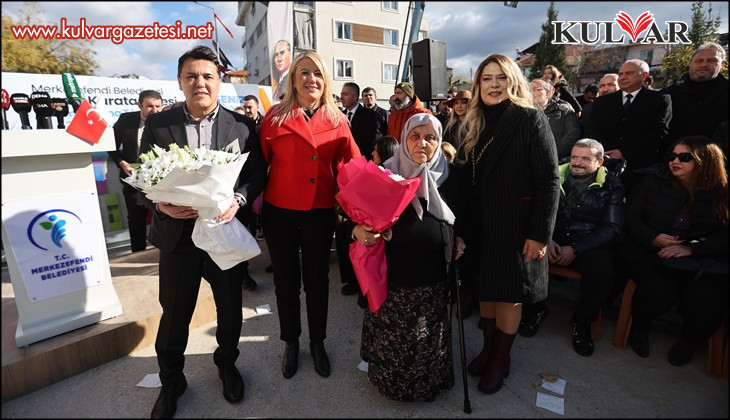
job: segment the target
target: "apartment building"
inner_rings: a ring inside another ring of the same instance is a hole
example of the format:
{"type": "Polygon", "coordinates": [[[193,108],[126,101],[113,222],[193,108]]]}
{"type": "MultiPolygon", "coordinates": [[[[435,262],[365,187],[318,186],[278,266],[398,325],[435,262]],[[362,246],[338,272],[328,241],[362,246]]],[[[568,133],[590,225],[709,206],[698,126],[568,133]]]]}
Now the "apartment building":
{"type": "MultiPolygon", "coordinates": [[[[314,50],[324,57],[334,79],[333,91],[338,93],[345,82],[356,82],[362,89],[369,86],[375,88],[380,106],[388,107],[388,100],[396,83],[402,78],[404,61],[406,53],[404,44],[408,44],[413,13],[410,9],[412,2],[397,1],[393,2],[321,1],[287,1],[293,17],[293,56],[304,50],[314,50]]],[[[237,25],[245,27],[245,33],[242,44],[245,66],[249,76],[249,83],[271,86],[271,52],[267,36],[268,10],[263,2],[242,1],[238,3],[237,25]]],[[[423,16],[416,41],[426,38],[428,25],[427,19],[423,16]]]]}

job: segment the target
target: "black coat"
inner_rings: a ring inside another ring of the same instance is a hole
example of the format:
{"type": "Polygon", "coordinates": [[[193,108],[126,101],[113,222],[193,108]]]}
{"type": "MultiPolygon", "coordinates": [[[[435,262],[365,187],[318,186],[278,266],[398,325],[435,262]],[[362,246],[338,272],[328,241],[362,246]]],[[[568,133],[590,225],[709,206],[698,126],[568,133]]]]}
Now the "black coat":
{"type": "Polygon", "coordinates": [[[139,152],[138,141],[139,129],[141,120],[140,111],[130,112],[121,114],[118,119],[113,128],[114,132],[116,145],[115,150],[107,152],[120,169],[120,178],[126,178],[127,176],[119,165],[121,161],[125,161],[129,163],[133,163],[138,162],[139,152]]]}
{"type": "MultiPolygon", "coordinates": [[[[660,233],[671,234],[673,222],[684,206],[688,196],[688,191],[672,184],[672,174],[664,167],[644,178],[631,193],[627,204],[626,223],[628,238],[620,246],[620,254],[625,261],[631,262],[649,253],[655,253],[659,250],[651,242],[660,233]]],[[[728,227],[719,222],[713,213],[711,192],[698,190],[691,213],[691,232],[686,239],[692,248],[692,256],[728,256],[728,227]]]]}
{"type": "Polygon", "coordinates": [[[576,206],[572,211],[568,220],[562,212],[566,197],[564,186],[567,180],[567,174],[570,170],[569,163],[564,163],[559,169],[561,180],[560,209],[558,213],[554,236],[555,241],[562,246],[571,245],[577,255],[593,249],[614,247],[622,239],[624,232],[625,206],[624,188],[619,176],[625,166],[625,161],[621,159],[613,159],[606,156],[602,167],[600,167],[596,179],[580,197],[576,206]]]}
{"type": "Polygon", "coordinates": [[[545,115],[548,119],[556,144],[558,156],[559,159],[569,157],[573,146],[580,138],[582,130],[578,119],[575,112],[568,102],[560,100],[559,102],[552,98],[544,110],[545,115]]]}
{"type": "MultiPolygon", "coordinates": [[[[266,166],[263,156],[253,120],[248,117],[234,112],[220,106],[218,115],[216,144],[211,145],[211,149],[220,150],[227,146],[232,141],[237,140],[242,153],[250,152],[237,181],[234,191],[242,194],[249,206],[264,189],[267,177],[266,166]]],[[[170,144],[175,143],[181,147],[188,146],[183,106],[163,112],[150,115],[147,119],[141,142],[140,153],[146,153],[155,145],[167,150],[170,144]]],[[[172,218],[163,213],[156,211],[155,206],[151,201],[145,198],[148,207],[153,210],[154,215],[149,236],[150,243],[164,252],[172,252],[182,237],[183,229],[186,220],[172,218]]],[[[243,212],[239,211],[236,217],[243,222],[243,212]]]]}
{"type": "MultiPolygon", "coordinates": [[[[372,110],[358,105],[350,123],[350,130],[355,141],[361,153],[368,160],[372,160],[372,152],[374,149],[374,142],[376,138],[380,137],[378,130],[378,114],[372,110]]],[[[347,108],[342,112],[347,116],[347,108]]]]}
{"type": "Polygon", "coordinates": [[[670,95],[672,106],[672,119],[669,126],[669,134],[666,146],[670,145],[672,141],[690,135],[701,135],[711,138],[722,121],[727,120],[729,111],[728,104],[728,80],[721,74],[712,81],[700,84],[694,82],[687,76],[683,83],[668,87],[662,91],[670,95]]]}
{"type": "Polygon", "coordinates": [[[376,104],[371,110],[375,111],[378,117],[378,125],[376,137],[379,137],[387,135],[388,121],[389,112],[376,104]]]}
{"type": "Polygon", "coordinates": [[[669,96],[656,91],[641,88],[633,100],[628,112],[624,112],[622,90],[607,95],[598,97],[593,103],[589,118],[585,123],[585,137],[592,138],[601,142],[605,150],[619,149],[627,163],[627,172],[650,166],[659,161],[659,151],[669,130],[669,123],[672,118],[671,100],[669,96]]]}
{"type": "Polygon", "coordinates": [[[548,259],[534,260],[525,265],[522,251],[526,238],[547,244],[551,239],[556,218],[559,195],[559,182],[556,147],[547,119],[542,111],[520,107],[510,103],[504,111],[497,125],[493,140],[483,158],[483,172],[481,196],[483,229],[480,235],[481,240],[479,301],[492,301],[533,303],[546,299],[548,287],[548,259]]]}

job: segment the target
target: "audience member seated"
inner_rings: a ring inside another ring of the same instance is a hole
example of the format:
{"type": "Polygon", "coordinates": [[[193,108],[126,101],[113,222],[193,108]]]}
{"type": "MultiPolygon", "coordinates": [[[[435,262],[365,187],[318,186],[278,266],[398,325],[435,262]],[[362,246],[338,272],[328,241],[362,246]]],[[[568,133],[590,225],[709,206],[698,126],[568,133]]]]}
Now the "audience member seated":
{"type": "MultiPolygon", "coordinates": [[[[580,283],[580,298],[571,319],[574,351],[583,356],[592,356],[594,349],[594,342],[591,332],[591,323],[599,317],[601,308],[610,294],[615,275],[613,258],[614,246],[618,244],[624,232],[624,214],[625,210],[623,185],[619,177],[625,166],[623,159],[613,159],[604,155],[603,145],[591,139],[581,139],[573,146],[569,161],[559,166],[561,190],[557,219],[552,240],[548,246],[549,263],[574,269],[582,275],[580,283]]],[[[545,318],[538,313],[546,311],[544,301],[524,307],[524,315],[519,330],[522,336],[535,335],[540,324],[535,320],[545,318]]]]}
{"type": "Polygon", "coordinates": [[[627,205],[626,222],[628,238],[619,248],[621,258],[628,263],[629,273],[636,285],[632,303],[632,323],[628,343],[641,358],[650,354],[649,333],[652,320],[672,309],[678,301],[682,321],[681,330],[676,344],[669,350],[668,359],[672,365],[681,366],[690,361],[698,344],[708,339],[717,329],[726,317],[728,306],[728,277],[727,266],[728,244],[728,187],[724,156],[719,147],[704,136],[690,136],[677,140],[665,158],[667,165],[643,180],[632,193],[627,205]]]}

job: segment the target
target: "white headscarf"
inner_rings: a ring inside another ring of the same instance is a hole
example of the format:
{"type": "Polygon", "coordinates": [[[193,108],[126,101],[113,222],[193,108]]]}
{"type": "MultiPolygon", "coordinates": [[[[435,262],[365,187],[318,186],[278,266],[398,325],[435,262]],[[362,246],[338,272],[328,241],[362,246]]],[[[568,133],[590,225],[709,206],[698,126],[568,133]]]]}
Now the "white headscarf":
{"type": "Polygon", "coordinates": [[[442,152],[441,146],[442,142],[442,126],[438,119],[429,113],[420,113],[412,116],[406,123],[401,133],[401,144],[398,148],[395,155],[383,163],[384,167],[405,178],[420,178],[421,182],[411,203],[420,220],[423,216],[423,209],[418,197],[426,199],[428,212],[438,219],[453,225],[455,218],[454,214],[438,193],[438,187],[446,180],[449,174],[449,166],[442,152]],[[406,143],[408,135],[414,127],[425,125],[431,122],[437,133],[439,141],[433,156],[429,161],[423,164],[416,163],[411,157],[406,143]]]}

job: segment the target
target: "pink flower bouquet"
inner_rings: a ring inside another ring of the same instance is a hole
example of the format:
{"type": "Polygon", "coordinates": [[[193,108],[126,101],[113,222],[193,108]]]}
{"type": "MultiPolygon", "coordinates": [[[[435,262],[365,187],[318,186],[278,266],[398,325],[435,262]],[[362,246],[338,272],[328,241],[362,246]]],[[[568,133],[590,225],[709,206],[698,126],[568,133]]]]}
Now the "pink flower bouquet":
{"type": "MultiPolygon", "coordinates": [[[[405,179],[379,167],[362,156],[345,164],[339,164],[337,181],[340,190],[335,197],[347,215],[356,223],[372,226],[374,232],[382,232],[394,225],[405,208],[412,200],[420,183],[420,178],[405,179]]],[[[378,313],[380,307],[387,297],[387,269],[383,236],[374,245],[366,246],[357,241],[351,243],[349,253],[358,282],[372,312],[378,313]]]]}

